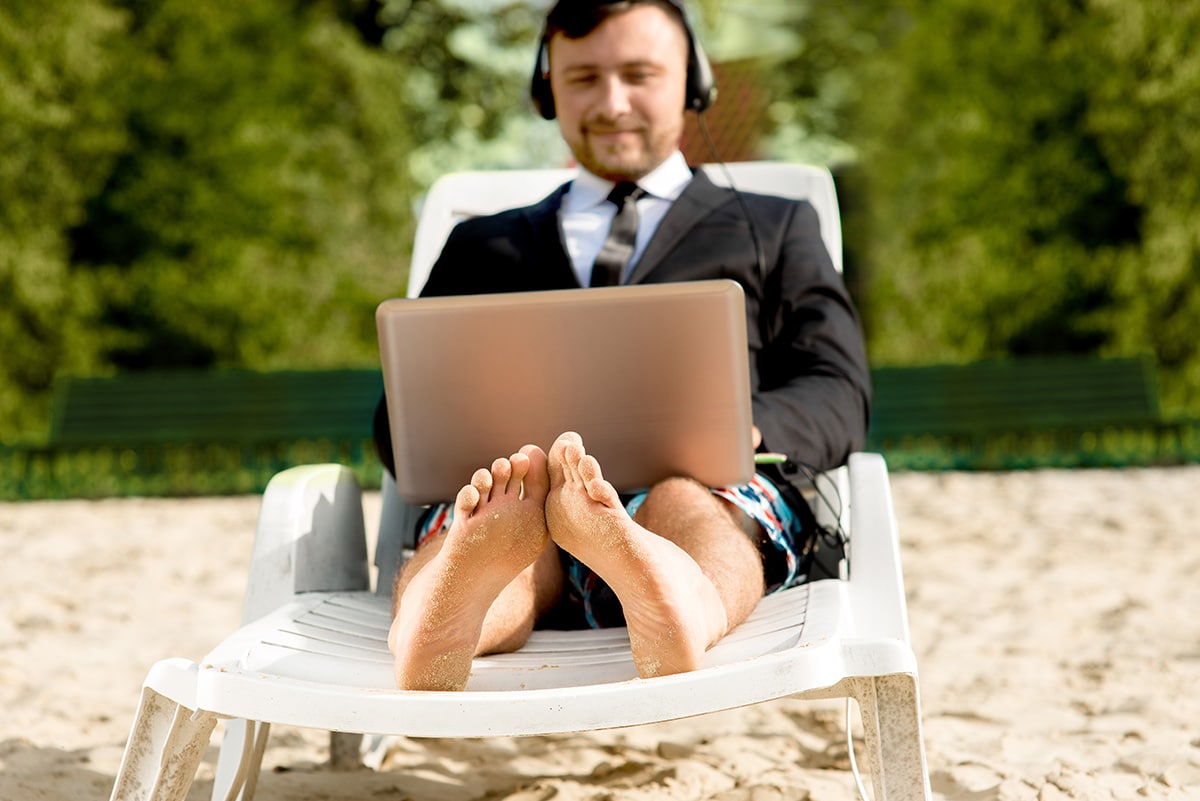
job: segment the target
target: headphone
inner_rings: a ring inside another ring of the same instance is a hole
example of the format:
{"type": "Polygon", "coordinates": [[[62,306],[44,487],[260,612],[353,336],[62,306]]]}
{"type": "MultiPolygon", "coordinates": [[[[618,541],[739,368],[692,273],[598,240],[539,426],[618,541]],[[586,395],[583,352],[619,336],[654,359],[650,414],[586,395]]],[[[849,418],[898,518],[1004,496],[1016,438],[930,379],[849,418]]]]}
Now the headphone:
{"type": "MultiPolygon", "coordinates": [[[[663,0],[678,11],[689,45],[686,85],[685,109],[703,113],[716,100],[717,90],[711,66],[689,24],[682,0],[663,0]]],[[[530,86],[530,95],[535,107],[544,119],[552,120],[557,116],[550,79],[549,48],[549,39],[544,26],[530,86]]],[[[595,5],[603,5],[605,0],[601,0],[595,5]]]]}

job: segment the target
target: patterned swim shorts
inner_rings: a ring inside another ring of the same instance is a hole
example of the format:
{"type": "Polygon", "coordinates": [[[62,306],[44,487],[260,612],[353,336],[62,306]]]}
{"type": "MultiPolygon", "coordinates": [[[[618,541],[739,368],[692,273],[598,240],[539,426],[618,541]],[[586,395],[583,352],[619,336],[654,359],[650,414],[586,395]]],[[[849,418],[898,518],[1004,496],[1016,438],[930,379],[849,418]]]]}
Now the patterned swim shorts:
{"type": "MultiPolygon", "coordinates": [[[[763,554],[768,594],[801,583],[806,577],[799,573],[804,539],[801,535],[800,519],[771,480],[757,473],[748,483],[710,489],[712,493],[740,510],[760,526],[764,534],[759,546],[763,554]]],[[[571,555],[563,552],[561,558],[566,577],[568,601],[578,607],[585,624],[593,629],[624,625],[611,591],[597,575],[571,555]]],[[[453,521],[454,504],[439,504],[430,508],[418,527],[417,542],[419,547],[429,539],[449,529],[453,521]]],[[[633,517],[648,495],[646,491],[624,497],[626,511],[633,517]]]]}

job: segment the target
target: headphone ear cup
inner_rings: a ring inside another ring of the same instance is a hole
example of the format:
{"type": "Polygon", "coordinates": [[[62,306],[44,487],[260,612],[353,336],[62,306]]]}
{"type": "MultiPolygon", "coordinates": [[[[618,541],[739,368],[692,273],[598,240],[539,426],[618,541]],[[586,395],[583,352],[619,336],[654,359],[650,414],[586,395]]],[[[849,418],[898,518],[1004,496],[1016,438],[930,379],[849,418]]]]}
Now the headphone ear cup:
{"type": "Polygon", "coordinates": [[[717,89],[711,65],[698,41],[689,29],[688,34],[690,50],[687,80],[687,108],[698,113],[707,110],[715,101],[717,94],[717,89]]]}
{"type": "Polygon", "coordinates": [[[543,75],[539,72],[534,75],[531,85],[531,98],[535,108],[543,119],[553,121],[556,117],[556,112],[553,95],[548,77],[543,75]]]}
{"type": "Polygon", "coordinates": [[[530,95],[534,106],[544,120],[553,120],[556,116],[556,112],[549,74],[547,43],[543,36],[539,49],[530,85],[530,95]]]}
{"type": "Polygon", "coordinates": [[[690,24],[684,0],[667,0],[677,11],[683,23],[689,47],[685,109],[699,113],[705,111],[715,102],[717,91],[714,75],[711,65],[690,24]]]}

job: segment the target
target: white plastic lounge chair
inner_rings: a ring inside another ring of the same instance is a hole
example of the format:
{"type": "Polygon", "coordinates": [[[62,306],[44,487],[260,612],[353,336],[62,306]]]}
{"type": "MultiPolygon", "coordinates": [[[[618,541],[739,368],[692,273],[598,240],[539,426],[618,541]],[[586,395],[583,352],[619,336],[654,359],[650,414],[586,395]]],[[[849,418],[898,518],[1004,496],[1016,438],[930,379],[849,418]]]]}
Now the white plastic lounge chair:
{"type": "MultiPolygon", "coordinates": [[[[159,661],[149,672],[112,796],[116,800],[184,798],[218,719],[227,719],[212,797],[252,799],[271,722],[338,732],[332,737],[331,759],[356,758],[361,734],[451,737],[521,735],[593,730],[679,718],[786,697],[856,699],[861,711],[875,799],[929,799],[930,793],[921,729],[916,662],[909,639],[896,527],[884,461],[876,454],[854,454],[847,466],[819,477],[814,490],[833,504],[815,504],[822,523],[839,523],[849,537],[845,578],[818,581],[764,598],[750,618],[708,652],[703,670],[651,679],[638,679],[624,630],[536,633],[520,652],[476,659],[467,691],[457,693],[395,691],[386,637],[390,621],[390,578],[403,555],[406,508],[385,481],[376,563],[380,569],[379,592],[370,591],[360,487],[351,470],[335,465],[302,466],[274,477],[264,494],[240,628],[199,662],[176,658],[159,661]]],[[[534,201],[562,181],[569,171],[539,171],[520,174],[475,173],[449,176],[433,187],[425,204],[416,241],[410,290],[419,288],[455,218],[534,201]]],[[[739,188],[810,198],[818,208],[827,245],[841,264],[840,226],[831,176],[823,169],[770,163],[728,165],[739,188]]]]}

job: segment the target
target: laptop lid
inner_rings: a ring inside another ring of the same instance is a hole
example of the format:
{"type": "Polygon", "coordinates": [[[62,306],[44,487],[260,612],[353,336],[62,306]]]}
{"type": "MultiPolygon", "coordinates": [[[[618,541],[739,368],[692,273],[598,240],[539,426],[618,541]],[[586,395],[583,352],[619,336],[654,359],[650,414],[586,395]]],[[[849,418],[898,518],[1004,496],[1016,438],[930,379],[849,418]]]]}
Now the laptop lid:
{"type": "Polygon", "coordinates": [[[710,281],[484,295],[386,300],[377,309],[377,326],[399,493],[408,502],[423,504],[452,499],[475,471],[531,442],[547,450],[562,431],[577,431],[619,492],[638,491],[671,476],[690,476],[710,487],[745,482],[753,475],[752,423],[744,301],[741,286],[731,280],[710,281]]]}

